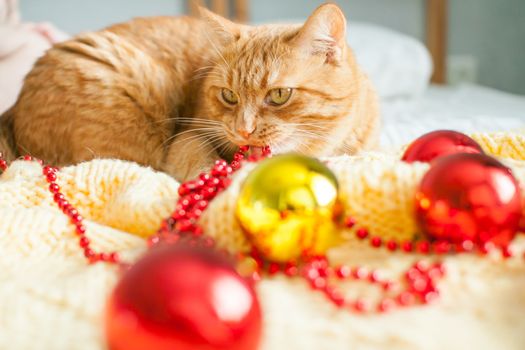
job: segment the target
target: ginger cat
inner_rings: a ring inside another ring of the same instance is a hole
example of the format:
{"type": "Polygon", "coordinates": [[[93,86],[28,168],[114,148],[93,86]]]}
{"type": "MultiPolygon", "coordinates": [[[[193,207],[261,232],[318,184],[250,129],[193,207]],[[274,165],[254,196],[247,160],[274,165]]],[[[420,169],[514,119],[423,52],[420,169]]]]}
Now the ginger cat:
{"type": "Polygon", "coordinates": [[[12,157],[22,154],[29,154],[59,166],[80,162],[100,157],[125,159],[166,172],[180,180],[185,180],[208,168],[220,157],[229,158],[238,145],[271,146],[274,153],[294,151],[314,156],[352,154],[376,144],[379,121],[376,95],[369,81],[359,68],[345,39],[346,21],[342,12],[335,4],[325,4],[316,9],[303,25],[268,25],[255,27],[237,24],[203,9],[201,18],[177,17],[141,18],[113,26],[98,32],[83,34],[53,47],[36,64],[25,80],[24,86],[15,105],[2,116],[0,130],[0,150],[12,157]]]}

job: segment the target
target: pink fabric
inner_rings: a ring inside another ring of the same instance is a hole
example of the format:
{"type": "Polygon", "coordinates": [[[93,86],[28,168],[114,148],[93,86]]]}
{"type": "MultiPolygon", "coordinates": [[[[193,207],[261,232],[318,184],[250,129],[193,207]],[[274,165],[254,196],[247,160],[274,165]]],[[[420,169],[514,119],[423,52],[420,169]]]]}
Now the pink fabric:
{"type": "Polygon", "coordinates": [[[46,23],[30,23],[21,21],[16,0],[0,0],[0,113],[4,112],[14,103],[23,83],[23,79],[30,70],[37,59],[54,43],[67,39],[67,35],[55,28],[52,24],[46,23]]]}

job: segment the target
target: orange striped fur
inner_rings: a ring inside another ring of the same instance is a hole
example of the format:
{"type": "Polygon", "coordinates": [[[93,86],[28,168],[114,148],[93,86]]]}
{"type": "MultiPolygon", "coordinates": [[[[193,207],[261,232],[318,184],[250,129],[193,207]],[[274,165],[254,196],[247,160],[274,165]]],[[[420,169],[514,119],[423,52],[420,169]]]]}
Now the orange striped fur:
{"type": "Polygon", "coordinates": [[[258,146],[269,144],[275,152],[296,151],[315,156],[325,156],[346,153],[352,154],[375,145],[379,123],[376,95],[369,81],[357,65],[345,39],[346,27],[344,16],[336,5],[327,4],[318,8],[303,25],[270,25],[254,27],[236,24],[203,9],[201,18],[181,17],[140,18],[96,32],[79,35],[71,40],[56,45],[40,58],[28,75],[17,102],[1,119],[0,146],[11,148],[10,155],[29,154],[61,166],[100,157],[116,158],[134,161],[168,173],[181,180],[195,175],[212,164],[219,156],[230,157],[236,145],[247,144],[258,146]],[[290,99],[281,106],[270,105],[267,100],[268,92],[275,88],[293,88],[290,99]],[[221,97],[222,88],[230,90],[239,98],[236,105],[228,105],[221,97]]]}

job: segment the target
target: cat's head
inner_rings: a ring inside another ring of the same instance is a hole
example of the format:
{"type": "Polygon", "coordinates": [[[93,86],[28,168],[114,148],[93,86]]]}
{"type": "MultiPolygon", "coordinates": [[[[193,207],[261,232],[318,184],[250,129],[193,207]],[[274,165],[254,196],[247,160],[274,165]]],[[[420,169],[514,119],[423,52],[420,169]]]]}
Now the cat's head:
{"type": "Polygon", "coordinates": [[[357,92],[357,73],[354,59],[346,43],[346,20],[341,10],[335,4],[325,4],[315,10],[303,25],[270,25],[253,27],[237,24],[205,10],[202,14],[208,25],[210,44],[215,56],[205,76],[202,86],[198,117],[203,117],[220,123],[224,138],[217,137],[217,143],[223,142],[228,145],[246,145],[257,146],[270,145],[274,152],[296,151],[313,155],[323,155],[326,149],[334,149],[333,143],[341,143],[344,131],[348,130],[349,112],[357,92]]]}

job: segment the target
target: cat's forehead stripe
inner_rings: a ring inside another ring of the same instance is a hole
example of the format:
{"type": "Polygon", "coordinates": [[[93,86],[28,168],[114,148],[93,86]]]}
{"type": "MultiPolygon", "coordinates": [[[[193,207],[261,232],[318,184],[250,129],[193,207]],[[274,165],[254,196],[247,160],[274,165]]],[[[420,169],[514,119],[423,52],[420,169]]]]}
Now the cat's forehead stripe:
{"type": "Polygon", "coordinates": [[[279,74],[281,53],[284,48],[277,38],[273,38],[264,40],[261,38],[254,38],[251,40],[247,40],[240,44],[237,49],[237,54],[231,67],[233,70],[233,82],[247,88],[250,87],[256,89],[266,88],[274,83],[277,79],[279,74]]]}

